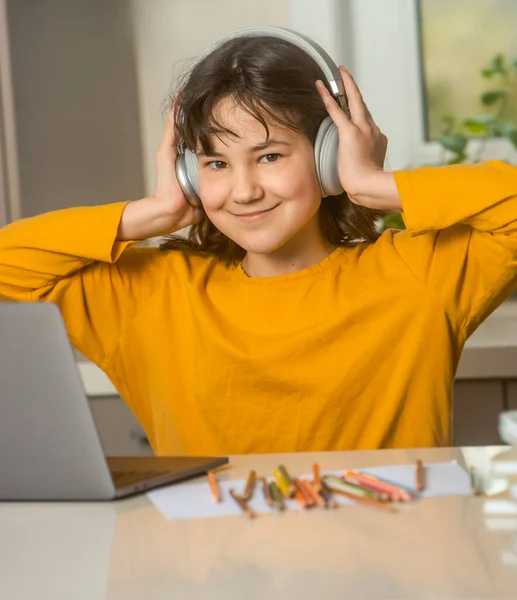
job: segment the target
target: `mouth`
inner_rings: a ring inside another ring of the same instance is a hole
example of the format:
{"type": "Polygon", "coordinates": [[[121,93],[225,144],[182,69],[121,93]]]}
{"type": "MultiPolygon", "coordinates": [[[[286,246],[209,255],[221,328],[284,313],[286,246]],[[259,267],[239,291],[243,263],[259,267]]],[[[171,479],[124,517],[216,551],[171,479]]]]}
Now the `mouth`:
{"type": "Polygon", "coordinates": [[[239,219],[246,222],[258,220],[265,217],[273,211],[280,204],[278,204],[267,210],[239,214],[231,213],[239,219]]]}

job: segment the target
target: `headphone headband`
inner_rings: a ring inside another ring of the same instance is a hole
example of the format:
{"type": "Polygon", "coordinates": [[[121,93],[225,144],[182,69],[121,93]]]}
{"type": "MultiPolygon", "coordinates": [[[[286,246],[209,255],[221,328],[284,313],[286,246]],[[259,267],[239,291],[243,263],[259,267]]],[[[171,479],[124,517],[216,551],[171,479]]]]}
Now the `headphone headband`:
{"type": "Polygon", "coordinates": [[[328,53],[318,44],[305,35],[286,28],[267,26],[261,27],[249,27],[238,30],[224,36],[205,53],[202,54],[205,56],[211,53],[229,40],[240,37],[257,37],[262,36],[276,38],[290,43],[296,46],[305,52],[316,62],[323,72],[332,93],[344,111],[348,114],[348,106],[346,94],[341,74],[335,63],[328,53]]]}

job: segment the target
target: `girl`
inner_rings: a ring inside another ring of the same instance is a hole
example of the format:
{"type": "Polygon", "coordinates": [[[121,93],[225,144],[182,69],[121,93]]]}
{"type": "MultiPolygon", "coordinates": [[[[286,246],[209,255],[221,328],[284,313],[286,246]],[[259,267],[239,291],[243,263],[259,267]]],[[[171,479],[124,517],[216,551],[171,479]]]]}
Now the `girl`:
{"type": "Polygon", "coordinates": [[[157,156],[157,187],[153,197],[101,206],[72,208],[14,222],[0,231],[0,294],[16,300],[56,302],[60,308],[73,344],[106,372],[142,424],[157,455],[205,455],[450,445],[451,385],[466,337],[517,287],[517,169],[500,162],[386,173],[382,170],[387,142],[374,122],[350,74],[341,68],[352,116],[348,119],[321,83],[322,72],[307,54],[288,43],[263,37],[241,37],[228,41],[199,62],[184,82],[167,121],[157,156]],[[339,130],[339,177],[346,194],[322,199],[314,165],[313,144],[318,126],[328,112],[339,130]],[[202,209],[187,204],[175,176],[175,147],[179,138],[197,154],[202,209]],[[376,232],[377,210],[402,209],[407,229],[376,232]],[[191,224],[188,240],[172,235],[160,248],[132,248],[136,241],[176,231],[191,224]]]}

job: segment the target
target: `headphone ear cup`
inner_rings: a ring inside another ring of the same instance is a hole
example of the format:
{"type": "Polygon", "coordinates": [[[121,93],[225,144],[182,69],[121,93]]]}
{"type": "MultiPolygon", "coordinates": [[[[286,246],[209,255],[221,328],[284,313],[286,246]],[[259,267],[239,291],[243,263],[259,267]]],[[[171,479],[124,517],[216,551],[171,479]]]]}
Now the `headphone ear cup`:
{"type": "Polygon", "coordinates": [[[201,207],[200,191],[197,162],[196,154],[190,150],[185,149],[178,152],[176,160],[176,174],[178,182],[183,192],[188,203],[197,208],[201,207]]]}
{"type": "Polygon", "coordinates": [[[199,203],[201,203],[200,198],[200,190],[198,174],[198,167],[196,154],[190,150],[186,150],[185,155],[185,162],[187,171],[187,175],[191,185],[199,203]]]}
{"type": "Polygon", "coordinates": [[[338,149],[339,141],[337,128],[329,115],[322,122],[318,130],[315,142],[314,150],[316,170],[322,193],[322,197],[333,196],[341,194],[344,190],[339,179],[338,172],[338,149]]]}

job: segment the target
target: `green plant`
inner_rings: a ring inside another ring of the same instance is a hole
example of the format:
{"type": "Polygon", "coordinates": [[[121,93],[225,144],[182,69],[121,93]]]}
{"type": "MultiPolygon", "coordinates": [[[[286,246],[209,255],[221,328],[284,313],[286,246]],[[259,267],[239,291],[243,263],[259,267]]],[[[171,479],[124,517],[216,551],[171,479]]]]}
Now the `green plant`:
{"type": "MultiPolygon", "coordinates": [[[[505,114],[509,100],[516,91],[517,87],[517,60],[511,60],[499,52],[492,59],[487,66],[481,69],[480,73],[482,77],[488,80],[497,80],[498,85],[497,89],[491,89],[481,93],[480,102],[486,111],[474,117],[459,121],[456,117],[449,115],[442,118],[444,126],[440,136],[436,139],[442,149],[440,159],[436,166],[457,164],[469,162],[475,163],[481,161],[486,147],[486,143],[489,138],[505,138],[510,141],[513,147],[517,149],[517,124],[510,120],[505,114]],[[469,157],[466,150],[469,140],[476,138],[481,140],[474,156],[469,157]]],[[[382,223],[384,228],[394,228],[401,229],[405,228],[400,211],[393,211],[385,215],[382,223]]]]}

